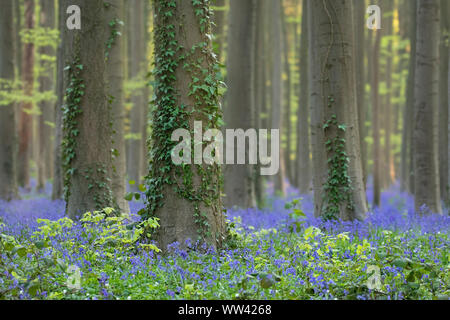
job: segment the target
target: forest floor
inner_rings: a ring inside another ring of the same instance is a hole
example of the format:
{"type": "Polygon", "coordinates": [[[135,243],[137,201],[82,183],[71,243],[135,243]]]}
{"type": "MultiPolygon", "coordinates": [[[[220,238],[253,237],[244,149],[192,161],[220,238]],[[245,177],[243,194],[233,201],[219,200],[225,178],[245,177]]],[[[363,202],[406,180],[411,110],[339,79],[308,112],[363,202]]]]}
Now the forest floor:
{"type": "MultiPolygon", "coordinates": [[[[138,217],[109,218],[106,211],[85,216],[82,223],[76,223],[64,217],[65,202],[49,200],[49,187],[41,194],[21,190],[22,200],[0,203],[0,299],[250,299],[450,299],[450,215],[419,215],[414,212],[414,199],[394,186],[382,193],[382,207],[370,213],[364,222],[325,222],[313,217],[312,195],[300,196],[294,188],[288,188],[287,198],[278,198],[267,188],[267,209],[228,210],[227,215],[232,227],[232,238],[223,249],[217,252],[205,246],[186,251],[174,243],[169,255],[161,256],[153,246],[132,246],[134,234],[128,223],[138,217]]],[[[144,204],[139,202],[130,202],[131,212],[136,213],[144,204]]],[[[368,191],[369,203],[371,192],[370,187],[368,191]]]]}

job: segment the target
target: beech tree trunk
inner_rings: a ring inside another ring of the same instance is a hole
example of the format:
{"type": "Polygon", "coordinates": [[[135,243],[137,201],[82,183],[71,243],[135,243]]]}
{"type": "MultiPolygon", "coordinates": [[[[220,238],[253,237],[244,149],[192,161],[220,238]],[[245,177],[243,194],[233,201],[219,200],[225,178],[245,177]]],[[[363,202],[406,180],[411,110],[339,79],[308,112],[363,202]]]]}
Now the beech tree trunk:
{"type": "Polygon", "coordinates": [[[438,153],[438,139],[437,135],[438,121],[439,61],[439,23],[440,19],[439,12],[439,0],[418,0],[417,7],[417,42],[415,86],[414,140],[415,146],[414,163],[415,185],[415,208],[417,212],[425,213],[430,212],[442,214],[440,198],[438,153]],[[425,204],[428,210],[422,210],[425,204]]]}
{"type": "Polygon", "coordinates": [[[448,59],[449,54],[450,14],[450,8],[449,1],[445,0],[441,0],[441,26],[440,24],[441,32],[440,43],[439,47],[440,55],[439,78],[439,136],[439,162],[440,184],[440,190],[442,199],[447,205],[449,202],[449,191],[448,168],[448,122],[448,72],[449,68],[448,59]]]}
{"type": "MultiPolygon", "coordinates": [[[[253,86],[252,77],[254,72],[253,57],[254,25],[255,9],[254,0],[230,0],[230,15],[228,49],[228,58],[227,85],[228,89],[224,117],[227,129],[242,129],[245,131],[254,127],[253,116],[253,86]]],[[[253,170],[252,165],[248,164],[248,145],[246,151],[246,164],[233,164],[225,166],[225,178],[224,183],[226,196],[224,202],[227,207],[235,206],[245,208],[255,206],[256,202],[253,180],[253,170]]],[[[236,142],[234,152],[236,158],[238,150],[236,142]]],[[[231,141],[226,141],[226,143],[231,143],[231,141]]]]}
{"type": "Polygon", "coordinates": [[[286,188],[284,180],[285,178],[285,164],[284,153],[281,149],[281,140],[283,129],[283,120],[282,116],[283,112],[283,104],[282,100],[283,95],[282,66],[282,55],[283,51],[282,32],[282,5],[280,1],[271,1],[271,6],[273,18],[272,19],[271,35],[273,43],[272,70],[272,109],[271,128],[280,130],[280,155],[279,159],[280,167],[278,172],[274,177],[274,185],[275,191],[280,192],[283,196],[286,192],[286,188]]]}
{"type": "Polygon", "coordinates": [[[364,70],[365,45],[364,44],[365,18],[365,12],[366,8],[364,2],[359,0],[353,0],[353,17],[355,25],[354,33],[355,43],[354,47],[355,49],[355,70],[356,92],[359,131],[360,135],[360,141],[361,159],[362,165],[364,186],[366,186],[367,176],[367,149],[365,140],[366,134],[365,123],[366,119],[365,114],[365,93],[364,70]]]}
{"type": "MultiPolygon", "coordinates": [[[[263,129],[262,117],[262,113],[266,108],[266,75],[265,70],[268,63],[265,41],[265,34],[264,11],[267,4],[265,0],[255,1],[256,10],[255,19],[256,32],[255,30],[254,53],[254,75],[253,79],[254,83],[254,106],[253,110],[254,114],[253,118],[255,127],[255,129],[263,129]]],[[[253,178],[256,200],[258,205],[261,206],[264,198],[264,181],[263,176],[260,175],[260,166],[259,163],[254,166],[254,180],[253,178]]]]}
{"type": "Polygon", "coordinates": [[[309,113],[309,99],[308,95],[309,85],[308,52],[308,12],[309,0],[303,0],[301,32],[299,62],[300,82],[298,90],[299,94],[299,103],[297,116],[298,120],[297,129],[297,145],[296,186],[298,187],[301,194],[306,194],[310,192],[311,176],[310,146],[309,113]]]}
{"type": "MultiPolygon", "coordinates": [[[[383,171],[383,185],[386,189],[394,182],[395,176],[393,165],[393,161],[391,149],[392,119],[393,110],[391,101],[392,93],[392,57],[394,53],[392,43],[392,39],[389,39],[386,50],[386,57],[385,80],[387,90],[384,101],[384,111],[382,115],[384,126],[384,147],[383,162],[384,166],[383,171]]],[[[386,16],[383,22],[384,23],[383,28],[385,36],[393,36],[393,15],[394,17],[393,8],[394,2],[390,0],[386,0],[384,13],[386,16]]]]}
{"type": "MultiPolygon", "coordinates": [[[[144,92],[143,88],[138,88],[133,90],[131,97],[132,109],[130,112],[130,131],[131,135],[128,141],[127,171],[129,179],[137,183],[131,186],[132,191],[137,191],[137,187],[141,181],[144,155],[143,157],[143,127],[146,123],[143,117],[147,104],[144,98],[144,92]]],[[[144,1],[138,0],[130,0],[129,5],[130,9],[129,26],[129,35],[128,33],[129,44],[128,51],[130,64],[129,65],[129,76],[131,80],[141,81],[145,68],[144,62],[145,58],[144,54],[145,46],[143,39],[145,31],[143,18],[144,16],[144,1]]]]}
{"type": "MultiPolygon", "coordinates": [[[[46,182],[52,175],[51,161],[52,149],[52,141],[51,137],[52,133],[52,128],[50,124],[53,123],[53,113],[54,109],[51,101],[44,101],[39,104],[39,106],[41,113],[38,124],[39,139],[38,148],[38,161],[37,165],[38,169],[38,177],[37,190],[43,190],[46,182]]],[[[40,88],[40,92],[49,92],[53,91],[54,87],[53,81],[54,71],[53,63],[41,59],[45,57],[55,57],[55,49],[51,46],[40,47],[39,53],[40,51],[42,73],[39,78],[40,88]]],[[[40,3],[41,8],[40,27],[48,29],[55,29],[55,4],[53,0],[41,0],[40,3]]]]}
{"type": "Polygon", "coordinates": [[[402,149],[401,182],[401,189],[414,194],[414,187],[413,158],[414,152],[413,133],[414,111],[414,90],[415,72],[416,40],[417,2],[412,0],[409,4],[409,10],[408,14],[411,18],[408,30],[408,35],[411,45],[407,84],[406,101],[405,110],[403,119],[404,123],[402,139],[402,149]]]}
{"type": "Polygon", "coordinates": [[[103,0],[70,0],[70,4],[75,4],[80,7],[82,14],[82,30],[65,30],[66,44],[65,50],[67,61],[66,65],[71,67],[67,71],[66,88],[85,92],[81,96],[67,97],[64,115],[64,158],[65,164],[67,213],[70,218],[74,219],[88,211],[100,210],[106,207],[116,207],[113,197],[110,174],[112,169],[112,133],[111,124],[112,118],[107,98],[106,83],[105,40],[109,30],[108,22],[105,16],[105,9],[103,0]],[[81,109],[81,113],[76,112],[81,109]]]}
{"type": "Polygon", "coordinates": [[[284,124],[286,140],[286,146],[284,151],[285,169],[285,173],[288,180],[291,185],[294,181],[294,176],[291,158],[292,150],[292,143],[291,106],[291,73],[289,61],[290,45],[289,38],[289,28],[283,9],[281,15],[282,19],[282,28],[283,50],[283,54],[284,74],[286,75],[286,79],[283,79],[284,83],[284,109],[284,124]]]}
{"type": "MultiPolygon", "coordinates": [[[[15,103],[6,101],[0,101],[0,199],[9,201],[18,196],[17,190],[16,171],[16,139],[15,116],[15,103]]],[[[0,80],[11,82],[9,84],[5,83],[0,84],[0,90],[10,94],[12,83],[15,77],[14,64],[14,43],[13,4],[13,0],[6,0],[2,2],[2,7],[0,11],[0,42],[2,45],[0,48],[0,80]]]]}
{"type": "Polygon", "coordinates": [[[63,196],[64,190],[62,160],[62,137],[63,123],[62,116],[65,90],[64,87],[64,72],[65,56],[64,52],[66,39],[65,40],[66,19],[65,21],[66,13],[66,9],[62,4],[65,2],[61,2],[58,9],[58,28],[60,32],[60,42],[57,51],[56,90],[57,100],[54,107],[55,109],[54,115],[55,129],[54,152],[53,177],[52,192],[52,200],[61,199],[63,196]]]}
{"type": "Polygon", "coordinates": [[[380,30],[373,30],[375,34],[375,42],[372,57],[372,98],[372,123],[373,145],[373,207],[380,207],[381,179],[381,163],[380,130],[380,112],[379,79],[380,67],[379,60],[380,54],[381,32],[380,30]]]}
{"type": "Polygon", "coordinates": [[[333,1],[325,0],[323,1],[311,1],[309,11],[310,49],[309,53],[311,84],[310,90],[311,104],[311,129],[313,156],[314,214],[318,217],[327,217],[330,213],[343,220],[364,219],[367,211],[366,199],[360,155],[360,143],[356,101],[356,86],[354,76],[354,62],[352,6],[351,0],[333,1]]]}
{"type": "Polygon", "coordinates": [[[155,107],[152,115],[154,122],[152,133],[150,172],[147,179],[148,188],[147,195],[147,216],[160,218],[160,226],[153,235],[160,249],[165,250],[170,243],[177,242],[183,247],[187,246],[186,239],[203,241],[216,248],[221,247],[225,229],[225,223],[221,199],[221,172],[219,164],[184,164],[176,165],[171,158],[172,144],[170,140],[173,130],[183,127],[189,131],[192,139],[194,134],[201,134],[194,128],[194,121],[201,121],[204,130],[206,127],[220,131],[220,113],[217,81],[212,80],[217,71],[216,59],[213,54],[210,35],[211,25],[209,14],[209,2],[205,0],[196,2],[181,0],[172,1],[166,0],[154,1],[155,23],[155,107]],[[210,95],[203,92],[191,91],[197,86],[208,86],[210,95]],[[173,56],[166,53],[175,52],[173,56]]]}
{"type": "MultiPolygon", "coordinates": [[[[124,100],[123,81],[124,83],[123,37],[117,34],[111,46],[108,50],[108,56],[106,70],[108,84],[107,89],[108,94],[112,97],[111,109],[113,121],[113,133],[112,137],[114,150],[113,155],[112,182],[112,190],[121,212],[129,212],[129,203],[125,200],[126,190],[126,184],[125,180],[126,172],[126,161],[124,131],[124,100]]],[[[114,22],[114,26],[107,34],[108,37],[113,31],[122,32],[121,22],[123,22],[124,4],[123,0],[109,0],[110,5],[106,11],[106,21],[109,23],[114,22]]]]}
{"type": "MultiPolygon", "coordinates": [[[[32,107],[32,103],[26,102],[21,105],[19,124],[19,139],[18,162],[18,179],[19,185],[28,189],[30,186],[30,163],[31,153],[32,131],[32,117],[30,113],[32,107]]],[[[25,96],[31,96],[33,91],[34,73],[34,43],[25,43],[22,59],[22,79],[25,96]]],[[[34,15],[35,7],[34,0],[24,0],[25,10],[25,29],[33,29],[35,22],[34,15]]]]}

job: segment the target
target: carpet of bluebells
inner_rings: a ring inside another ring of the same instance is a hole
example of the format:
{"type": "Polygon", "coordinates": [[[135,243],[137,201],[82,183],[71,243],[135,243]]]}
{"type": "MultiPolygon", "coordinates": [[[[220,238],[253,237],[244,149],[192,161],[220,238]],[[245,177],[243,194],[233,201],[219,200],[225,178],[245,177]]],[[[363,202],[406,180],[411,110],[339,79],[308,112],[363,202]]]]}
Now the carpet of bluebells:
{"type": "MultiPolygon", "coordinates": [[[[441,215],[414,212],[413,198],[394,186],[382,193],[382,208],[371,211],[364,222],[323,221],[313,217],[312,195],[300,196],[295,189],[289,188],[287,197],[281,200],[268,187],[266,209],[227,210],[227,216],[231,230],[226,246],[218,252],[198,243],[186,243],[188,250],[174,242],[168,255],[161,255],[157,246],[137,242],[143,230],[133,228],[133,223],[139,219],[136,214],[126,215],[111,214],[112,208],[86,214],[80,222],[74,222],[64,216],[65,202],[49,200],[50,186],[42,192],[20,190],[23,199],[7,203],[0,201],[0,299],[365,299],[450,299],[450,260],[449,243],[450,217],[447,212],[441,215]]],[[[144,206],[142,202],[130,202],[131,213],[136,213],[144,206]]],[[[372,191],[367,189],[370,204],[372,191]]],[[[150,227],[158,227],[153,220],[150,227]]]]}

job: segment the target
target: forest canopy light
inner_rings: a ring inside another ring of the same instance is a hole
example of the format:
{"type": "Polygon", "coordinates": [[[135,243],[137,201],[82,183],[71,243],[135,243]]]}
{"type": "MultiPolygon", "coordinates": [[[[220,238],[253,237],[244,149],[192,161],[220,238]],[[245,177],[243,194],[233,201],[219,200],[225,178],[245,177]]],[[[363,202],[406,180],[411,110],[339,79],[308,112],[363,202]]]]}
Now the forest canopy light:
{"type": "MultiPolygon", "coordinates": [[[[238,164],[243,165],[247,157],[250,165],[256,165],[258,157],[261,165],[268,166],[259,168],[261,175],[275,175],[279,172],[280,144],[279,129],[271,129],[270,137],[271,151],[270,157],[267,153],[267,145],[268,141],[267,129],[255,129],[251,128],[245,131],[242,129],[225,129],[226,141],[226,165],[238,164]],[[246,148],[246,138],[249,141],[248,150],[246,148]],[[235,163],[235,154],[237,157],[237,163],[235,163]]],[[[194,164],[223,164],[223,135],[221,131],[217,129],[208,129],[202,134],[203,130],[202,121],[194,121],[194,164]],[[203,141],[211,142],[203,151],[203,141]]],[[[189,130],[181,128],[176,130],[172,133],[171,140],[175,142],[182,140],[172,149],[171,156],[174,164],[192,164],[191,150],[192,146],[191,134],[189,130]]]]}

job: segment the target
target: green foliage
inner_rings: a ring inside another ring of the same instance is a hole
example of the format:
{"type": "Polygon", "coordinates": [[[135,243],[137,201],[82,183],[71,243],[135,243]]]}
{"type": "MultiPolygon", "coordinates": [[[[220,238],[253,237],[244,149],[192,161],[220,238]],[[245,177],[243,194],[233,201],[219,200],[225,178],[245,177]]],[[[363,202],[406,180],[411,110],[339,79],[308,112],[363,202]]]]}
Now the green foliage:
{"type": "Polygon", "coordinates": [[[356,299],[360,296],[373,299],[448,299],[450,294],[449,281],[449,254],[444,250],[435,250],[448,242],[448,234],[438,234],[431,240],[428,234],[412,234],[373,228],[365,238],[346,232],[338,234],[329,234],[313,226],[292,234],[281,233],[274,229],[265,229],[244,231],[239,220],[235,218],[231,232],[235,237],[235,246],[218,253],[205,254],[194,250],[187,252],[175,252],[162,258],[153,257],[160,250],[152,244],[140,244],[139,240],[144,229],[158,228],[158,220],[148,219],[144,228],[130,224],[130,215],[116,216],[112,207],[99,211],[88,213],[77,223],[66,218],[56,221],[40,220],[41,225],[30,240],[15,238],[0,232],[0,247],[1,251],[0,272],[11,276],[0,278],[0,299],[15,299],[21,294],[20,287],[34,299],[233,299],[241,300],[256,299],[356,299]],[[81,290],[71,290],[67,287],[68,267],[74,263],[82,269],[81,290]],[[380,287],[370,291],[367,284],[371,275],[368,271],[369,265],[380,269],[380,287]],[[107,283],[102,282],[101,278],[107,278],[107,283]],[[12,285],[16,280],[20,286],[12,285]],[[167,294],[169,288],[173,296],[167,294]]]}
{"type": "Polygon", "coordinates": [[[28,294],[30,298],[39,299],[46,297],[50,299],[58,299],[75,297],[76,292],[68,288],[67,280],[70,275],[68,256],[78,255],[82,253],[77,264],[83,261],[93,265],[95,269],[90,271],[83,270],[83,280],[80,284],[84,287],[95,287],[98,294],[102,288],[99,282],[100,267],[96,261],[99,257],[106,258],[111,267],[118,262],[116,253],[125,254],[130,254],[137,250],[148,252],[161,252],[153,243],[142,243],[138,242],[145,230],[149,230],[159,227],[158,219],[149,219],[141,226],[130,224],[132,217],[127,214],[116,215],[114,208],[105,208],[104,210],[85,213],[80,221],[76,223],[66,217],[56,221],[52,221],[45,219],[38,219],[39,229],[28,239],[19,239],[1,232],[4,225],[0,224],[0,274],[5,275],[0,282],[0,299],[14,299],[23,294],[28,294]]]}
{"type": "Polygon", "coordinates": [[[293,223],[289,225],[290,231],[291,232],[300,232],[302,226],[305,222],[306,215],[305,214],[301,208],[302,197],[298,199],[295,199],[291,201],[293,202],[288,202],[284,205],[286,209],[290,209],[294,210],[290,213],[290,217],[293,221],[293,223]]]}

